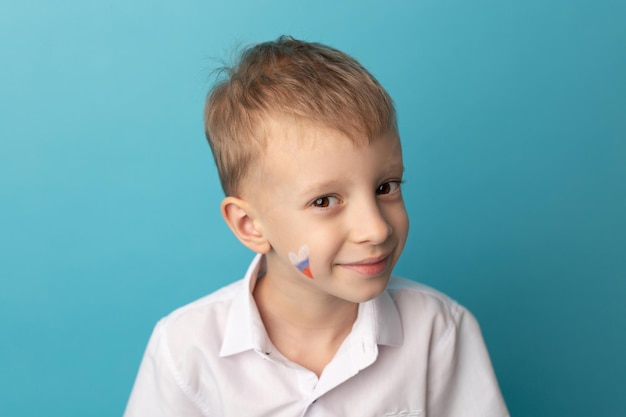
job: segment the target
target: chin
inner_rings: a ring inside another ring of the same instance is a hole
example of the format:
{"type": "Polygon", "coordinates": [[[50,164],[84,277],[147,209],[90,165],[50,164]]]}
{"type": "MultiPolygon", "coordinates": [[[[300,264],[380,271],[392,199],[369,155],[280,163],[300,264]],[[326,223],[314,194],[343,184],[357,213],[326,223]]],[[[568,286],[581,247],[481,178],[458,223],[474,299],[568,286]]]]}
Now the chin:
{"type": "Polygon", "coordinates": [[[371,283],[357,293],[353,293],[350,301],[357,303],[363,303],[371,300],[377,297],[384,292],[390,279],[389,275],[383,279],[382,278],[371,283]]]}

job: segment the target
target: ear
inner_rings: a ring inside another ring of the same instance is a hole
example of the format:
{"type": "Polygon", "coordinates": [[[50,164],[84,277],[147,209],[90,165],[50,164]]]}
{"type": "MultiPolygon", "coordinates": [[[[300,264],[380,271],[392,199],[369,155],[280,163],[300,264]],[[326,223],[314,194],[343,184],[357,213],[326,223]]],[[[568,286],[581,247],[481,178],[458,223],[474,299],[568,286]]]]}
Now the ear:
{"type": "Polygon", "coordinates": [[[222,215],[227,224],[236,237],[248,248],[257,253],[263,254],[268,253],[270,249],[270,245],[263,233],[255,212],[252,206],[244,200],[231,196],[227,196],[222,202],[220,207],[222,215]]]}

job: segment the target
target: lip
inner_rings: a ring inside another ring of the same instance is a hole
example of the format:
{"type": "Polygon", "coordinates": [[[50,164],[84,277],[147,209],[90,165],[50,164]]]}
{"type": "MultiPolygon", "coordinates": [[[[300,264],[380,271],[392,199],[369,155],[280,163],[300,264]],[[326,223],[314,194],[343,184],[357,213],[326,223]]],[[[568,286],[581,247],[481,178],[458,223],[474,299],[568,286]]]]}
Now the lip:
{"type": "Polygon", "coordinates": [[[340,264],[342,267],[353,271],[366,276],[375,276],[380,274],[387,270],[389,263],[390,257],[390,253],[382,256],[367,258],[356,262],[348,263],[342,263],[340,264]]]}

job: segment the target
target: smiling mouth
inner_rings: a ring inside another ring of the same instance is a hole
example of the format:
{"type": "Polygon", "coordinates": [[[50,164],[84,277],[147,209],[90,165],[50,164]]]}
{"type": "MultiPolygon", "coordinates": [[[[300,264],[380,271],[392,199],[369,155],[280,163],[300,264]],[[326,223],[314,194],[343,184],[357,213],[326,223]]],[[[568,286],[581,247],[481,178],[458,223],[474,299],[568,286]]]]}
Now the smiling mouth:
{"type": "Polygon", "coordinates": [[[382,257],[368,259],[354,263],[350,263],[340,264],[344,268],[351,270],[363,275],[370,276],[375,276],[380,274],[384,272],[387,268],[389,264],[390,255],[386,255],[382,257]]]}

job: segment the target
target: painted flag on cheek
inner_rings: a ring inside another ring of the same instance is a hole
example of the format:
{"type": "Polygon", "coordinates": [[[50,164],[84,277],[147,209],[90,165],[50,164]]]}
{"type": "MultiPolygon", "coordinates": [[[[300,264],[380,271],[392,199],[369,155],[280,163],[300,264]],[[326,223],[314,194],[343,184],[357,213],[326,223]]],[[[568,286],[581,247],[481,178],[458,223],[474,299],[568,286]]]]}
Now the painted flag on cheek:
{"type": "Polygon", "coordinates": [[[297,255],[291,251],[289,254],[289,259],[298,269],[301,272],[310,279],[314,279],[312,273],[310,269],[309,254],[309,250],[307,245],[303,245],[300,249],[297,255]]]}

